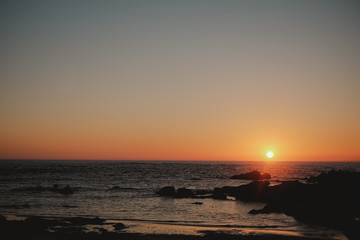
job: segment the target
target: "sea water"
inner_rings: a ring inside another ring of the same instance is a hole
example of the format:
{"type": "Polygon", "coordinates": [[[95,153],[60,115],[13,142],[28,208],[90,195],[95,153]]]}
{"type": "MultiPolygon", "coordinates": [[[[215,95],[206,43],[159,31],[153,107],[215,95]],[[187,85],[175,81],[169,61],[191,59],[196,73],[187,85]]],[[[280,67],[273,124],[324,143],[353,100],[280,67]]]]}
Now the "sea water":
{"type": "Polygon", "coordinates": [[[252,215],[247,213],[252,209],[261,209],[266,203],[250,203],[232,200],[196,199],[178,199],[156,196],[156,191],[165,186],[184,187],[197,191],[210,192],[214,187],[231,186],[237,186],[251,182],[245,180],[229,179],[233,175],[255,170],[271,173],[272,177],[270,181],[273,185],[290,180],[305,181],[306,177],[315,176],[324,171],[336,169],[360,171],[360,162],[223,162],[153,161],[134,161],[36,160],[0,160],[0,214],[7,216],[36,216],[59,217],[75,216],[92,217],[96,216],[111,221],[120,221],[130,226],[126,231],[149,233],[168,233],[197,234],[199,230],[220,230],[247,233],[261,233],[268,232],[293,235],[330,236],[336,239],[344,238],[341,233],[320,227],[308,226],[298,222],[294,218],[281,214],[266,214],[252,215]],[[55,183],[61,188],[68,185],[75,190],[73,194],[67,195],[52,191],[35,191],[36,187],[51,188],[55,183]],[[196,200],[203,204],[193,204],[196,200]]]}

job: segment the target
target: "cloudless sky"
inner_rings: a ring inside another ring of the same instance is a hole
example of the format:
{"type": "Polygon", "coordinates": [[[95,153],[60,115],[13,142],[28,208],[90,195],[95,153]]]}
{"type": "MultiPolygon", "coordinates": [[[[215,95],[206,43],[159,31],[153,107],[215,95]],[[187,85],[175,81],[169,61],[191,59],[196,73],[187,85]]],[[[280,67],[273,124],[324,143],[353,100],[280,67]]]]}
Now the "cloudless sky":
{"type": "Polygon", "coordinates": [[[360,160],[360,5],[358,1],[333,0],[321,1],[236,1],[227,0],[139,1],[15,1],[0,2],[0,158],[61,159],[246,160],[264,160],[267,151],[274,151],[276,160],[360,160]]]}

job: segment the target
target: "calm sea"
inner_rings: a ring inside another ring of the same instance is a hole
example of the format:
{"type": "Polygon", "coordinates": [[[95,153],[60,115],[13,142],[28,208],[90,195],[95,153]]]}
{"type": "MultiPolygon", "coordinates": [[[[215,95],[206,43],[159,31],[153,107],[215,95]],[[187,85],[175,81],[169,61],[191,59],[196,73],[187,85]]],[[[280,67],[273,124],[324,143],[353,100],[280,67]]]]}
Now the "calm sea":
{"type": "Polygon", "coordinates": [[[360,171],[360,162],[354,162],[337,163],[331,162],[211,162],[122,161],[96,161],[14,160],[0,160],[0,214],[8,216],[26,216],[31,215],[57,217],[70,216],[97,216],[112,221],[121,221],[130,226],[126,231],[153,233],[189,233],[194,234],[197,230],[216,229],[225,229],[252,233],[269,231],[287,234],[302,235],[317,235],[331,236],[335,239],[343,237],[341,233],[323,228],[305,225],[298,222],[291,217],[281,214],[249,215],[248,211],[255,208],[262,208],[264,203],[247,203],[239,201],[206,199],[176,199],[160,197],[154,193],[163,186],[185,187],[195,190],[211,191],[214,187],[231,186],[236,186],[250,182],[243,180],[231,180],[230,176],[255,169],[272,174],[271,184],[276,184],[288,180],[302,180],[306,177],[313,176],[325,171],[340,169],[360,171]],[[75,190],[74,194],[66,195],[51,191],[28,191],[29,188],[41,187],[50,188],[55,184],[61,187],[68,185],[75,190]],[[203,205],[191,204],[195,201],[201,201],[203,205]]]}

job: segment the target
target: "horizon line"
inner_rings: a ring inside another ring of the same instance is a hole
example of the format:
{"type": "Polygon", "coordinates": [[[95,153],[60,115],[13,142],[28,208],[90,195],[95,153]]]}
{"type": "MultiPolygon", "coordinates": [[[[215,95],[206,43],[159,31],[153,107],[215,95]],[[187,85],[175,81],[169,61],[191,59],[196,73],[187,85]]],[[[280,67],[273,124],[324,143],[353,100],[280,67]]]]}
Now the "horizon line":
{"type": "Polygon", "coordinates": [[[73,159],[67,158],[69,159],[55,158],[0,158],[0,161],[11,160],[16,160],[14,161],[22,160],[29,161],[33,160],[38,161],[140,161],[144,162],[144,161],[171,162],[266,162],[270,163],[279,162],[340,162],[338,163],[345,162],[360,162],[360,159],[348,160],[272,160],[267,159],[261,160],[195,160],[173,159],[73,159]]]}

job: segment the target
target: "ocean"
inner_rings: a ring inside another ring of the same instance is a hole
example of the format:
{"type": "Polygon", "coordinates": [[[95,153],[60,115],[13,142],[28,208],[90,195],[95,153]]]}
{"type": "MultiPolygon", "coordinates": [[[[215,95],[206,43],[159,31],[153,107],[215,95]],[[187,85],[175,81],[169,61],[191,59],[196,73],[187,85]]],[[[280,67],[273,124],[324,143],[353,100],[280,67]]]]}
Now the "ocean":
{"type": "Polygon", "coordinates": [[[332,239],[346,239],[340,232],[322,227],[305,225],[284,214],[262,214],[254,215],[248,214],[249,210],[262,208],[266,203],[253,203],[231,200],[216,200],[211,198],[197,199],[186,198],[180,199],[161,197],[155,193],[163,186],[185,187],[200,192],[210,193],[215,187],[232,186],[237,186],[251,182],[247,180],[229,179],[233,175],[254,170],[270,173],[272,177],[270,181],[272,185],[279,184],[283,181],[294,180],[305,181],[306,177],[315,176],[324,171],[335,170],[347,170],[360,171],[360,162],[220,162],[158,161],[112,161],[64,160],[0,160],[0,214],[10,218],[19,218],[28,216],[65,217],[71,216],[98,217],[115,222],[121,222],[128,226],[124,231],[145,233],[198,234],[202,230],[221,230],[229,232],[239,232],[252,234],[269,232],[299,236],[323,236],[332,239]],[[67,185],[74,190],[73,194],[64,194],[50,189],[58,188],[62,189],[67,185]],[[203,204],[193,204],[199,201],[203,204]]]}

